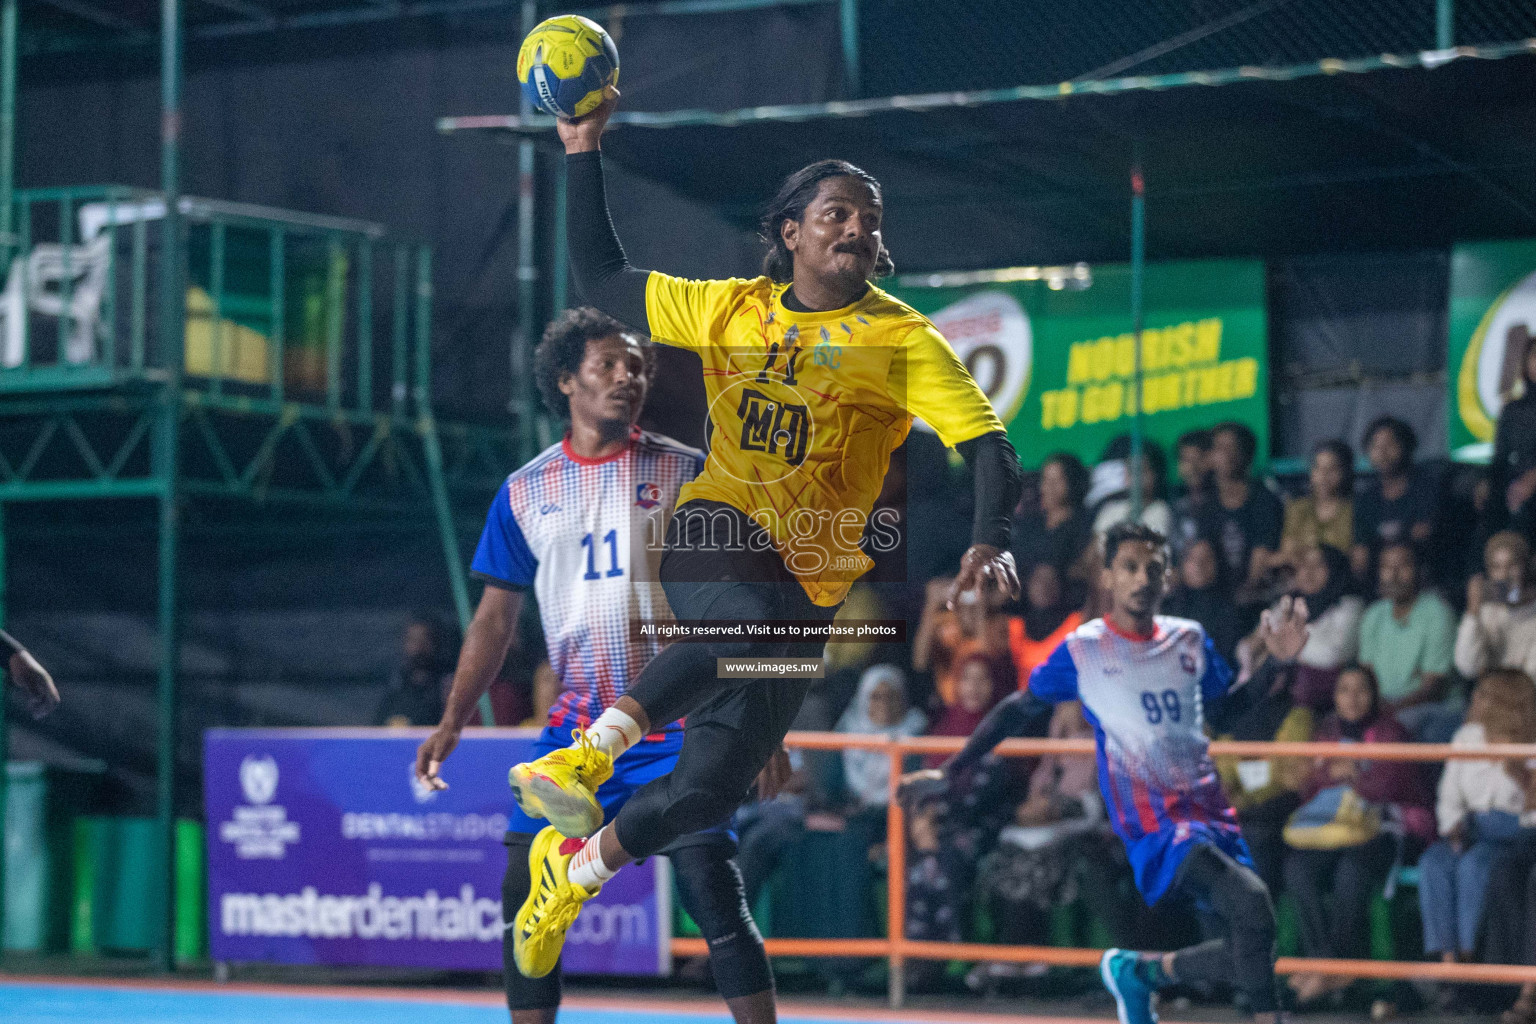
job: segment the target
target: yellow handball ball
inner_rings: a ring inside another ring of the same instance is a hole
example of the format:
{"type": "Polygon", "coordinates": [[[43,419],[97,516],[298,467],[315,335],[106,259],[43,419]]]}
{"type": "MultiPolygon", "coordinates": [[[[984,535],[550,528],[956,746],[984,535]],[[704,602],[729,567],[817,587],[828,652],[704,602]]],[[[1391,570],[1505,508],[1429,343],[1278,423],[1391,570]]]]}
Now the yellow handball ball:
{"type": "Polygon", "coordinates": [[[522,91],[533,106],[557,117],[569,119],[584,116],[602,103],[606,87],[618,83],[619,57],[614,41],[601,26],[587,18],[575,15],[564,15],[547,19],[535,27],[524,40],[519,51],[517,71],[522,91]]]}

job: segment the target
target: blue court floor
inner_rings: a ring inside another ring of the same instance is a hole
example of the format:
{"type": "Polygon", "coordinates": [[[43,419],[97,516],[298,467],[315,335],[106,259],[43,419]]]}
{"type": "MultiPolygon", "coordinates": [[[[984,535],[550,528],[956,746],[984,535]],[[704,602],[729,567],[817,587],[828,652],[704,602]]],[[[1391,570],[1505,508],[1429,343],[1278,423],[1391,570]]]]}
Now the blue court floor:
{"type": "MultiPolygon", "coordinates": [[[[197,987],[184,990],[136,985],[45,983],[0,980],[0,1023],[13,1024],[288,1024],[508,1024],[507,1010],[493,998],[438,996],[426,991],[399,996],[372,996],[353,991],[308,995],[286,990],[276,993],[244,991],[220,992],[197,987]]],[[[722,1005],[716,1013],[707,1003],[683,1007],[662,998],[653,1002],[640,994],[632,1006],[564,1007],[559,1024],[730,1024],[722,1005]]],[[[910,1014],[868,1015],[833,1011],[832,1016],[805,1015],[786,1008],[779,1017],[783,1024],[845,1024],[852,1019],[877,1024],[912,1021],[910,1014]]]]}

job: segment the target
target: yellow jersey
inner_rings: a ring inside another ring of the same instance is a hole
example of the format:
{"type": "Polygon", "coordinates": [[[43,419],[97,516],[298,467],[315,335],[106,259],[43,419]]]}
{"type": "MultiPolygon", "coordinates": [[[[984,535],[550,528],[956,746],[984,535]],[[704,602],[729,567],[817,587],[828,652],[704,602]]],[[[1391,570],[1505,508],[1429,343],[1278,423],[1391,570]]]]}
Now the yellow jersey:
{"type": "MultiPolygon", "coordinates": [[[[882,487],[891,451],[905,439],[914,416],[921,417],[950,447],[1004,426],[949,344],[924,316],[875,286],[843,310],[804,313],[792,311],[781,301],[788,286],[766,278],[695,281],[652,272],[646,284],[646,310],[651,334],[658,342],[694,351],[701,357],[713,435],[703,472],[680,490],[679,503],[703,498],[734,506],[759,523],[814,604],[834,607],[872,563],[860,546],[872,506],[882,487]]],[[[896,540],[877,515],[870,538],[896,540]]]]}

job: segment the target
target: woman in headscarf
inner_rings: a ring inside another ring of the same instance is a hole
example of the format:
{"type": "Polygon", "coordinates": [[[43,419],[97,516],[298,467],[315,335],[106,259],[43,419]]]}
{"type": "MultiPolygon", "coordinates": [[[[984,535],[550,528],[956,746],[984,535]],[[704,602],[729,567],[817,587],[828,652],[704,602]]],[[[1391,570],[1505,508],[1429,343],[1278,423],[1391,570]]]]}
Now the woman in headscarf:
{"type": "MultiPolygon", "coordinates": [[[[1364,602],[1351,592],[1354,582],[1347,553],[1326,544],[1302,549],[1297,556],[1296,573],[1289,595],[1294,599],[1304,599],[1308,610],[1310,631],[1307,643],[1297,658],[1291,695],[1295,702],[1320,714],[1331,709],[1335,682],[1340,668],[1354,661],[1358,653],[1364,602]]],[[[1254,633],[1239,644],[1238,656],[1244,678],[1260,666],[1265,655],[1254,633]]]]}
{"type": "MultiPolygon", "coordinates": [[[[1286,888],[1298,902],[1302,952],[1307,957],[1368,959],[1370,952],[1369,906],[1372,895],[1379,890],[1400,851],[1399,843],[1407,843],[1416,851],[1435,838],[1434,793],[1423,766],[1409,762],[1318,759],[1301,793],[1304,804],[1329,787],[1347,785],[1364,802],[1382,809],[1393,826],[1362,843],[1330,848],[1288,849],[1284,872],[1286,888]]],[[[1320,742],[1387,743],[1411,741],[1408,731],[1382,706],[1377,679],[1369,666],[1351,664],[1337,674],[1333,711],[1325,718],[1312,737],[1320,742]]],[[[1303,973],[1292,976],[1289,983],[1301,1005],[1353,984],[1354,978],[1303,973]]]]}
{"type": "MultiPolygon", "coordinates": [[[[891,739],[921,735],[927,723],[926,716],[919,710],[908,706],[905,673],[895,665],[880,664],[871,667],[862,674],[854,700],[838,721],[836,731],[841,733],[882,735],[891,739]]],[[[860,810],[887,807],[889,799],[890,757],[882,751],[849,749],[843,752],[843,766],[846,783],[860,810]]]]}
{"type": "Polygon", "coordinates": [[[1176,583],[1161,604],[1162,614],[1200,622],[1222,658],[1230,660],[1240,635],[1238,612],[1226,574],[1226,565],[1212,539],[1204,535],[1197,535],[1183,547],[1178,563],[1176,583]]]}
{"type": "MultiPolygon", "coordinates": [[[[996,660],[980,654],[972,654],[959,667],[953,702],[945,705],[926,735],[967,738],[972,734],[989,711],[1012,687],[1011,674],[1003,670],[996,660]]],[[[947,759],[948,755],[936,754],[925,759],[925,767],[936,767],[947,759]]]]}

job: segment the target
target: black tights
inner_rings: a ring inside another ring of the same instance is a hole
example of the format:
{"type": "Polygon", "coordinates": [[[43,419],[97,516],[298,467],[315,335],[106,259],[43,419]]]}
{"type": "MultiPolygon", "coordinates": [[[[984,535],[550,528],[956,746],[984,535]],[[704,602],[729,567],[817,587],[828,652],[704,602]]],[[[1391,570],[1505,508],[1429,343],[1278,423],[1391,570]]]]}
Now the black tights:
{"type": "Polygon", "coordinates": [[[1279,1008],[1274,968],[1276,925],[1269,891],[1256,874],[1213,845],[1203,842],[1187,855],[1179,873],[1177,886],[1222,923],[1227,935],[1176,952],[1171,963],[1174,982],[1231,983],[1246,996],[1254,1013],[1273,1012],[1279,1008]]]}
{"type": "MultiPolygon", "coordinates": [[[[769,676],[718,678],[717,657],[821,657],[825,643],[751,640],[744,637],[719,641],[672,643],[648,663],[627,694],[643,708],[654,729],[686,716],[683,744],[674,770],[640,788],[614,819],[615,836],[628,855],[644,857],[660,851],[683,836],[714,827],[729,818],[782,741],[807,694],[811,680],[769,676]]],[[[837,609],[815,605],[769,543],[766,533],[739,510],[717,502],[691,501],[679,507],[671,522],[659,573],[671,607],[678,620],[747,623],[772,621],[827,622],[837,609]]]]}

